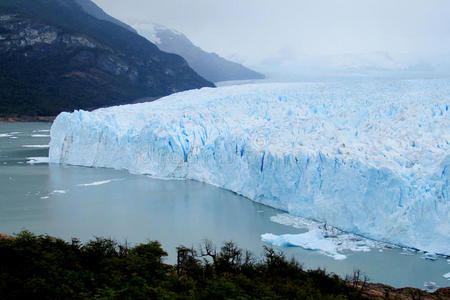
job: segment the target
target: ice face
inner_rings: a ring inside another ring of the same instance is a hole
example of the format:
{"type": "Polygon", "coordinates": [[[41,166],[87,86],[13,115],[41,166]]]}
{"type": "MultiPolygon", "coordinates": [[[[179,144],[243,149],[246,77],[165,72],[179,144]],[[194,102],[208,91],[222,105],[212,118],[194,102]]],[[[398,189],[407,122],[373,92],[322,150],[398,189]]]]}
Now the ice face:
{"type": "Polygon", "coordinates": [[[286,211],[294,215],[319,220],[344,230],[380,240],[443,254],[450,254],[449,190],[450,164],[450,80],[374,81],[335,83],[263,84],[195,90],[174,94],[154,102],[99,109],[92,112],[79,111],[59,114],[51,129],[50,162],[122,169],[164,178],[190,178],[223,187],[257,201],[286,211]]]}

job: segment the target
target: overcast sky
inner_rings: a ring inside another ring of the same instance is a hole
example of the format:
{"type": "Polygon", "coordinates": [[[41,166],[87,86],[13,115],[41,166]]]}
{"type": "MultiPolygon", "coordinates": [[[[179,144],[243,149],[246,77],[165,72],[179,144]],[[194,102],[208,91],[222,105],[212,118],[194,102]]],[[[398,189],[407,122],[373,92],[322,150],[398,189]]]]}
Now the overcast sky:
{"type": "Polygon", "coordinates": [[[117,18],[128,23],[139,23],[154,22],[176,29],[184,33],[196,44],[206,50],[250,64],[257,63],[265,59],[280,56],[295,58],[307,55],[326,55],[350,53],[366,53],[376,51],[385,51],[394,54],[400,53],[421,55],[450,53],[450,0],[445,0],[93,0],[108,13],[117,18]]]}

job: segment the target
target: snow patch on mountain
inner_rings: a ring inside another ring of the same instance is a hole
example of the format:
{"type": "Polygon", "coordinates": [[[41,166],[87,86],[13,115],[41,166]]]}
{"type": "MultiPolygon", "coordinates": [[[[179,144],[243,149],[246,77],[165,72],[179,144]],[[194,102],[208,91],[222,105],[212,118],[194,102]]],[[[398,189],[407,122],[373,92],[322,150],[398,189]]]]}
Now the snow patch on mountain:
{"type": "Polygon", "coordinates": [[[176,30],[159,24],[153,23],[137,23],[139,24],[134,24],[133,27],[134,28],[138,31],[138,33],[143,35],[144,36],[149,40],[157,45],[162,43],[161,38],[160,40],[159,34],[163,31],[169,31],[171,34],[176,35],[183,35],[182,33],[176,30]]]}

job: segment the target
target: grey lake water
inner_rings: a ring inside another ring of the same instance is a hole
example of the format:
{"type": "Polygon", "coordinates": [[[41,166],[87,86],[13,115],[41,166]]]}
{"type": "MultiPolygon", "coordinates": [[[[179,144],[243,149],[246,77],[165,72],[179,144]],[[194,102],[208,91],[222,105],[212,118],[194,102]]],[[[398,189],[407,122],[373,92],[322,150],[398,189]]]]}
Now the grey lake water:
{"type": "MultiPolygon", "coordinates": [[[[228,191],[195,181],[175,181],[154,179],[144,175],[136,175],[119,170],[79,167],[40,163],[42,158],[48,156],[49,131],[51,123],[12,123],[0,125],[0,233],[14,234],[26,229],[38,234],[47,234],[69,240],[73,237],[86,241],[95,237],[110,237],[120,241],[135,244],[157,239],[169,254],[165,262],[172,263],[176,262],[176,246],[197,246],[205,239],[209,239],[219,246],[225,241],[231,240],[258,255],[262,254],[261,234],[267,233],[280,234],[304,232],[293,227],[273,222],[270,218],[284,212],[262,205],[228,191]]],[[[345,252],[347,259],[335,260],[318,252],[295,247],[274,247],[284,252],[289,257],[293,256],[308,269],[323,268],[344,277],[359,268],[373,282],[380,282],[398,287],[410,286],[424,288],[425,282],[434,282],[438,287],[450,286],[450,281],[442,276],[450,271],[450,261],[443,257],[424,259],[424,254],[397,248],[372,249],[368,252],[345,252]]]]}

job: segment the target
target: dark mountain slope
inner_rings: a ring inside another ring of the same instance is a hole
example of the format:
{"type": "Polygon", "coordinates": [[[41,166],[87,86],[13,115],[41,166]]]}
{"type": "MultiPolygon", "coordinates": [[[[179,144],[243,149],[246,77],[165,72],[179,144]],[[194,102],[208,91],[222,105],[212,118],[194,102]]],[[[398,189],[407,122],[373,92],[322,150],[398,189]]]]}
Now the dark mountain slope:
{"type": "Polygon", "coordinates": [[[206,52],[192,43],[184,34],[157,24],[146,24],[137,28],[140,33],[158,46],[162,50],[168,52],[177,54],[185,58],[191,67],[200,75],[210,81],[215,82],[233,80],[264,79],[264,75],[249,69],[242,65],[225,59],[214,53],[210,53],[206,52]]]}
{"type": "Polygon", "coordinates": [[[136,33],[136,30],[134,29],[130,26],[105,13],[104,11],[93,2],[90,0],[75,0],[83,9],[85,12],[94,17],[98,19],[108,21],[127,29],[131,31],[136,33]]]}
{"type": "Polygon", "coordinates": [[[88,14],[73,0],[1,0],[0,8],[0,115],[54,115],[64,110],[83,109],[92,109],[104,106],[128,103],[137,98],[164,96],[178,91],[214,85],[195,73],[182,57],[160,51],[157,47],[144,38],[118,25],[92,17],[88,14]]]}

